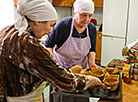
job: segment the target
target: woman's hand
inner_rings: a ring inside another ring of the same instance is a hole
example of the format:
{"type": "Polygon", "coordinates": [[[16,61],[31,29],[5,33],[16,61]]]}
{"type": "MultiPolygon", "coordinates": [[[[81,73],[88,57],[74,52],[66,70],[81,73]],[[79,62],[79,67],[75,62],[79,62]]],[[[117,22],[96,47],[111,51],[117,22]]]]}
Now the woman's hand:
{"type": "Polygon", "coordinates": [[[101,82],[99,78],[89,75],[86,76],[89,80],[88,88],[92,86],[101,86],[103,88],[106,86],[101,82]]]}
{"type": "Polygon", "coordinates": [[[95,68],[99,67],[95,64],[89,64],[89,68],[95,67],[95,68]]]}

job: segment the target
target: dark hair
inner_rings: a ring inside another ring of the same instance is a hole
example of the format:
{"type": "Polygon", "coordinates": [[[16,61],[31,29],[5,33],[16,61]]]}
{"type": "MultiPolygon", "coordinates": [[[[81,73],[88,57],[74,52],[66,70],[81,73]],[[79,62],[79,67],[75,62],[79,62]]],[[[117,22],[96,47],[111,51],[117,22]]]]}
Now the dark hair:
{"type": "Polygon", "coordinates": [[[33,20],[29,19],[26,15],[25,18],[28,20],[26,21],[31,21],[33,20]]]}

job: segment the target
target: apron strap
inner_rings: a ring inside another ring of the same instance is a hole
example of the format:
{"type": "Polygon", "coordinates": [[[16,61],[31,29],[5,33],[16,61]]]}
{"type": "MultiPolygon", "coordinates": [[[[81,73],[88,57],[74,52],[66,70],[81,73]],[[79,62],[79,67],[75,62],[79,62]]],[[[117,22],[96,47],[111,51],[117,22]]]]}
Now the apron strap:
{"type": "Polygon", "coordinates": [[[74,18],[73,16],[72,20],[70,32],[69,39],[72,35],[74,24],[74,18]]]}

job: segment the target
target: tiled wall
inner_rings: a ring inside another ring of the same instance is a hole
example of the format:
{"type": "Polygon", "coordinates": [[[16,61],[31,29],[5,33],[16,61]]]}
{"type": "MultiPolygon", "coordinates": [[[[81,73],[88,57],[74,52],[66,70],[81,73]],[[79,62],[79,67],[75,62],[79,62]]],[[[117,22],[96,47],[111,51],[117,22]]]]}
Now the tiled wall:
{"type": "Polygon", "coordinates": [[[70,7],[55,7],[58,15],[58,19],[57,22],[58,22],[63,18],[68,16],[72,16],[72,8],[70,7]]]}
{"type": "MultiPolygon", "coordinates": [[[[57,23],[59,21],[63,18],[68,16],[72,16],[73,14],[73,9],[70,7],[55,7],[58,14],[59,19],[58,19],[57,23]]],[[[103,15],[102,17],[103,12],[103,8],[95,8],[95,14],[91,17],[97,20],[97,24],[101,25],[100,24],[102,23],[102,19],[103,15]]]]}
{"type": "Polygon", "coordinates": [[[103,14],[103,8],[95,8],[95,12],[93,16],[91,17],[97,20],[97,24],[99,25],[102,24],[103,14]]]}

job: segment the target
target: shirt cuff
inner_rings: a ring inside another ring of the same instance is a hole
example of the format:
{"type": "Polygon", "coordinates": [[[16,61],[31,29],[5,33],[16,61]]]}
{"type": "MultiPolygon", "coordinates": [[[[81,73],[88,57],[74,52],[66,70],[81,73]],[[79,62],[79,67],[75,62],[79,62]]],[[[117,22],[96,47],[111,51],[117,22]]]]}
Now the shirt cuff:
{"type": "Polygon", "coordinates": [[[88,87],[90,81],[88,81],[90,80],[86,78],[86,81],[85,86],[83,90],[86,90],[88,87]]]}

